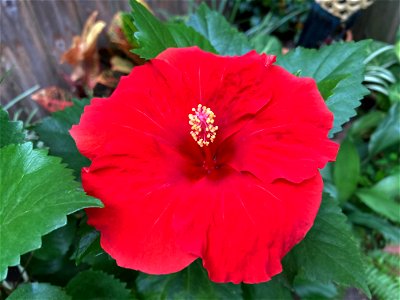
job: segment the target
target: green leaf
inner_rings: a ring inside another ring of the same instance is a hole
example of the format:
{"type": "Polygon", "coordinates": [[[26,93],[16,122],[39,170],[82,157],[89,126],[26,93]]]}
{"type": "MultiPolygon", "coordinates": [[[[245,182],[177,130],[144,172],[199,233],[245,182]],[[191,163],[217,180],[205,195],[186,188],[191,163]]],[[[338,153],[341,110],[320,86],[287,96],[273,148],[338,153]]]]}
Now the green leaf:
{"type": "Polygon", "coordinates": [[[276,299],[283,300],[288,299],[292,300],[293,298],[289,289],[285,286],[283,281],[280,275],[274,277],[269,281],[265,283],[255,284],[251,284],[243,285],[244,297],[246,299],[255,299],[253,300],[262,299],[276,299]]]}
{"type": "Polygon", "coordinates": [[[208,51],[216,52],[214,48],[211,46],[210,42],[201,35],[194,30],[193,28],[189,27],[182,23],[169,23],[167,26],[176,43],[177,47],[184,47],[196,45],[197,46],[208,51]]]}
{"type": "Polygon", "coordinates": [[[398,299],[400,294],[400,284],[398,279],[399,278],[389,274],[378,268],[372,263],[368,265],[368,283],[370,288],[374,295],[374,299],[384,299],[382,300],[391,299],[398,299]]]}
{"type": "Polygon", "coordinates": [[[285,260],[291,262],[288,268],[292,268],[293,260],[300,275],[306,279],[323,283],[335,282],[347,286],[354,286],[363,290],[366,295],[370,297],[370,293],[366,284],[366,280],[365,267],[361,255],[359,247],[349,227],[346,223],[346,218],[336,203],[331,199],[324,195],[322,203],[314,225],[301,243],[296,246],[289,254],[285,260]]]}
{"type": "Polygon", "coordinates": [[[34,256],[30,256],[29,254],[21,256],[21,265],[27,265],[26,270],[30,277],[38,281],[42,282],[46,282],[54,285],[65,286],[71,278],[72,278],[77,274],[85,269],[84,266],[80,267],[77,267],[74,262],[69,258],[68,254],[54,259],[46,260],[39,259],[34,256]]]}
{"type": "Polygon", "coordinates": [[[359,189],[356,194],[357,196],[363,203],[376,212],[394,222],[400,223],[400,203],[399,203],[387,195],[375,190],[371,189],[359,189]]]}
{"type": "Polygon", "coordinates": [[[390,176],[386,177],[373,186],[372,189],[373,190],[379,193],[381,193],[393,198],[398,197],[396,198],[400,198],[400,172],[398,172],[390,176]]]}
{"type": "Polygon", "coordinates": [[[350,198],[357,188],[358,181],[360,174],[360,158],[356,147],[352,141],[347,138],[341,144],[340,149],[335,162],[334,167],[334,180],[338,193],[338,201],[343,202],[350,198]]]}
{"type": "Polygon", "coordinates": [[[400,228],[396,227],[392,225],[387,221],[379,217],[374,214],[370,214],[366,213],[356,210],[349,214],[348,217],[351,223],[364,226],[375,230],[379,232],[389,241],[396,243],[400,243],[400,228]]]}
{"type": "Polygon", "coordinates": [[[51,300],[71,300],[71,297],[67,295],[63,289],[57,286],[53,286],[49,284],[45,283],[26,283],[18,286],[18,288],[6,299],[9,300],[44,300],[42,299],[51,300]]]}
{"type": "Polygon", "coordinates": [[[216,52],[209,42],[201,35],[183,24],[177,26],[173,25],[165,25],[153,15],[141,4],[134,0],[130,0],[130,4],[132,8],[131,18],[134,22],[133,26],[138,30],[134,34],[139,46],[140,47],[132,51],[145,59],[150,59],[155,57],[166,49],[173,47],[181,47],[198,46],[206,51],[212,52],[216,52]]]}
{"type": "Polygon", "coordinates": [[[44,260],[48,260],[55,259],[62,256],[66,255],[73,241],[75,235],[76,229],[76,224],[75,220],[69,220],[68,224],[42,237],[42,245],[40,249],[36,250],[33,254],[36,258],[44,260]]]}
{"type": "Polygon", "coordinates": [[[352,75],[346,74],[339,74],[341,75],[331,76],[319,82],[318,83],[318,88],[323,98],[326,99],[333,95],[335,87],[339,84],[339,82],[352,75]]]}
{"type": "Polygon", "coordinates": [[[36,126],[35,129],[40,138],[49,148],[49,153],[52,155],[61,157],[65,163],[67,163],[68,167],[75,171],[74,175],[80,177],[81,168],[90,164],[89,160],[79,153],[74,140],[70,137],[69,131],[73,125],[79,123],[80,117],[83,112],[85,106],[90,103],[90,99],[83,99],[81,100],[73,100],[74,105],[63,110],[54,113],[49,117],[44,118],[41,123],[36,126]]]}
{"type": "Polygon", "coordinates": [[[104,299],[116,299],[120,300],[129,299],[133,299],[132,295],[130,295],[130,290],[126,289],[126,284],[113,277],[113,276],[100,271],[89,270],[80,273],[71,280],[66,287],[67,294],[71,296],[73,300],[79,300],[83,299],[87,300],[104,299]]]}
{"type": "Polygon", "coordinates": [[[300,299],[305,300],[309,300],[313,299],[317,300],[328,299],[332,299],[338,296],[338,292],[336,286],[332,283],[323,283],[316,281],[312,281],[299,277],[297,277],[294,283],[294,288],[296,293],[300,299]]]}
{"type": "Polygon", "coordinates": [[[277,55],[281,54],[282,50],[282,45],[280,41],[275,37],[270,35],[260,34],[251,39],[250,42],[252,46],[258,53],[262,53],[269,54],[277,55]]]}
{"type": "Polygon", "coordinates": [[[311,77],[315,79],[320,89],[321,94],[325,96],[326,104],[333,113],[335,118],[333,127],[330,133],[331,136],[335,133],[340,131],[343,124],[356,114],[355,108],[360,105],[360,101],[369,91],[362,84],[364,77],[364,66],[363,62],[366,56],[366,51],[369,41],[362,41],[355,43],[337,43],[317,50],[298,48],[283,56],[278,57],[277,63],[292,73],[295,73],[301,70],[301,77],[311,77]]]}
{"type": "Polygon", "coordinates": [[[389,98],[392,103],[400,102],[400,82],[398,82],[390,86],[389,91],[389,98]]]}
{"type": "Polygon", "coordinates": [[[368,66],[380,66],[391,63],[392,62],[396,62],[396,56],[395,51],[393,46],[387,43],[379,41],[373,40],[371,40],[371,41],[367,48],[368,57],[366,59],[368,66]]]}
{"type": "Polygon", "coordinates": [[[166,49],[170,47],[177,47],[173,37],[166,26],[153,15],[142,5],[135,0],[131,0],[130,3],[132,10],[132,19],[137,30],[135,33],[135,37],[139,45],[139,48],[134,50],[133,52],[141,56],[142,58],[149,59],[153,58],[166,49]]]}
{"type": "Polygon", "coordinates": [[[187,25],[192,27],[198,32],[208,39],[213,47],[217,50],[219,54],[226,55],[241,55],[251,51],[250,43],[244,33],[240,32],[231,25],[222,15],[215,11],[210,10],[204,3],[199,6],[197,11],[188,18],[187,25]]]}
{"type": "Polygon", "coordinates": [[[72,171],[67,169],[61,163],[59,158],[47,156],[46,151],[40,150],[33,150],[31,142],[20,145],[10,145],[0,149],[0,169],[2,170],[0,184],[0,243],[2,247],[0,254],[0,281],[6,277],[7,267],[19,264],[19,255],[41,247],[41,236],[50,232],[66,224],[66,215],[87,207],[101,207],[99,200],[86,196],[80,188],[78,183],[73,179],[72,171]],[[6,175],[3,170],[7,170],[6,175]]]}
{"type": "Polygon", "coordinates": [[[384,118],[385,117],[385,113],[381,111],[375,110],[374,111],[370,111],[370,112],[357,119],[352,125],[349,131],[349,135],[353,137],[361,137],[377,127],[384,118]]]}
{"type": "Polygon", "coordinates": [[[22,143],[24,140],[25,136],[23,132],[23,123],[19,121],[9,121],[9,117],[7,112],[1,108],[0,109],[0,148],[10,144],[15,144],[22,143]]]}
{"type": "Polygon", "coordinates": [[[369,152],[371,156],[375,155],[389,147],[394,145],[400,143],[400,102],[392,105],[387,116],[371,136],[369,147],[369,152]]]}
{"type": "Polygon", "coordinates": [[[389,299],[398,299],[400,294],[400,282],[398,274],[399,262],[399,258],[398,254],[393,254],[384,252],[379,250],[376,250],[369,253],[369,257],[370,259],[367,270],[368,275],[367,280],[369,286],[374,295],[374,299],[380,299],[384,300],[389,299]]]}
{"type": "Polygon", "coordinates": [[[324,187],[323,192],[327,193],[329,196],[336,200],[338,199],[338,192],[336,187],[333,183],[328,181],[324,181],[324,187]]]}
{"type": "Polygon", "coordinates": [[[128,42],[132,47],[136,48],[139,46],[135,37],[135,33],[137,32],[137,29],[134,24],[134,20],[132,15],[130,13],[122,12],[121,15],[122,27],[121,27],[124,34],[128,42]]]}
{"type": "Polygon", "coordinates": [[[188,299],[205,299],[209,300],[216,299],[228,299],[226,300],[242,299],[242,297],[240,285],[226,284],[218,284],[211,282],[208,278],[206,270],[202,268],[200,261],[196,261],[182,271],[173,274],[156,276],[152,275],[148,275],[141,273],[136,280],[138,291],[146,300],[177,299],[183,300],[188,299]]]}
{"type": "Polygon", "coordinates": [[[78,234],[78,239],[74,255],[75,260],[77,265],[81,263],[87,256],[96,256],[104,252],[100,246],[100,235],[98,231],[87,225],[85,225],[79,229],[78,234]]]}

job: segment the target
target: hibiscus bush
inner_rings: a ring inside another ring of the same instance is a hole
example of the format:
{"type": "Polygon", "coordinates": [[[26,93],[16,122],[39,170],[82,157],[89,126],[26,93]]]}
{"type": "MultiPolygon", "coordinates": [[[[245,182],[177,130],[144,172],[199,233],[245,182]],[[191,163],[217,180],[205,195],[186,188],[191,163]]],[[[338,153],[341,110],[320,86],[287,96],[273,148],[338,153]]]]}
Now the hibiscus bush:
{"type": "Polygon", "coordinates": [[[20,299],[336,299],[355,294],[359,298],[395,299],[399,294],[398,246],[400,241],[399,148],[400,144],[399,47],[368,40],[356,42],[339,42],[316,49],[295,48],[283,55],[280,40],[257,27],[241,33],[219,12],[202,3],[187,17],[161,22],[146,6],[131,0],[132,12],[118,14],[107,33],[115,47],[106,54],[107,64],[101,65],[96,39],[105,26],[93,13],[82,32],[62,58],[73,66],[70,92],[52,86],[37,92],[32,98],[54,113],[32,124],[30,116],[25,122],[10,118],[6,107],[0,111],[1,192],[0,255],[1,298],[20,299]]]}

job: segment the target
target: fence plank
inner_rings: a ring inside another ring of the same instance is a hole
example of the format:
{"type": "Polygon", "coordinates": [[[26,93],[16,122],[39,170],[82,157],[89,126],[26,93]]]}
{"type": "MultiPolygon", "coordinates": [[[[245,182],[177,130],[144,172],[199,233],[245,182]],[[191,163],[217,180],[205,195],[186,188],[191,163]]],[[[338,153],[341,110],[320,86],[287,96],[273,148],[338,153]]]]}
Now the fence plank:
{"type": "Polygon", "coordinates": [[[390,43],[394,43],[396,34],[399,29],[400,21],[400,0],[376,0],[373,4],[364,11],[357,21],[353,29],[354,37],[358,40],[360,39],[371,38],[390,43]]]}
{"type": "MultiPolygon", "coordinates": [[[[84,24],[89,15],[95,10],[99,11],[98,19],[109,22],[117,11],[129,11],[129,0],[0,0],[0,76],[4,74],[7,70],[12,69],[11,73],[0,86],[0,103],[3,105],[26,90],[37,84],[41,87],[55,85],[66,88],[68,87],[63,78],[72,69],[67,65],[60,65],[60,58],[63,52],[71,45],[73,36],[81,33],[84,24]]],[[[149,0],[148,2],[160,16],[167,15],[184,14],[187,10],[189,0],[149,0]]],[[[29,112],[38,105],[30,100],[25,100],[14,108],[24,108],[29,112]]],[[[43,116],[45,112],[40,107],[39,116],[43,116]]]]}
{"type": "MultiPolygon", "coordinates": [[[[59,65],[61,55],[71,44],[73,36],[79,34],[88,16],[95,10],[99,11],[98,19],[109,22],[115,13],[120,10],[130,11],[128,0],[0,0],[0,76],[12,67],[12,72],[0,86],[0,103],[3,105],[29,88],[37,84],[43,87],[54,85],[62,87],[67,87],[62,75],[68,74],[70,70],[69,65],[59,65]]],[[[356,38],[371,37],[392,42],[400,20],[399,0],[378,0],[363,14],[354,31],[356,38]]],[[[165,17],[173,15],[186,14],[193,0],[146,0],[158,16],[165,17]]],[[[23,105],[28,111],[37,106],[33,101],[24,101],[23,105]]],[[[40,115],[45,114],[42,109],[40,115]]]]}

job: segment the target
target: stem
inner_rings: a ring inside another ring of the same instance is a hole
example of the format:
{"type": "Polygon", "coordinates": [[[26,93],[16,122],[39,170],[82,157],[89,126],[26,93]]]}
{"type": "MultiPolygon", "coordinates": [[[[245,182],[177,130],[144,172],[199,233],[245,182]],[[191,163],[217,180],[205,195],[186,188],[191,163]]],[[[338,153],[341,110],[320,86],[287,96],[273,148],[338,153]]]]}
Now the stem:
{"type": "Polygon", "coordinates": [[[240,5],[240,0],[235,0],[231,14],[230,13],[229,19],[230,23],[233,23],[240,5]]]}
{"type": "Polygon", "coordinates": [[[39,85],[36,85],[31,88],[27,90],[26,91],[15,98],[13,99],[2,108],[7,111],[10,108],[14,105],[39,89],[39,85]]]}

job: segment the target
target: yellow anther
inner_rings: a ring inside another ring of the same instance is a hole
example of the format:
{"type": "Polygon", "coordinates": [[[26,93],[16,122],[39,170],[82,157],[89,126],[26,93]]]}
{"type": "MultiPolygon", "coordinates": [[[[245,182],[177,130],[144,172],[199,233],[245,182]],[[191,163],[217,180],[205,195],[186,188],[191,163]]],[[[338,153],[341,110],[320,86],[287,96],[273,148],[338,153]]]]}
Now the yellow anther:
{"type": "Polygon", "coordinates": [[[197,109],[192,107],[192,111],[196,114],[188,114],[189,120],[189,125],[191,125],[191,129],[190,134],[200,147],[207,146],[215,140],[216,136],[216,131],[218,130],[218,126],[214,126],[215,118],[215,114],[211,110],[211,109],[198,103],[197,109]]]}

